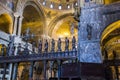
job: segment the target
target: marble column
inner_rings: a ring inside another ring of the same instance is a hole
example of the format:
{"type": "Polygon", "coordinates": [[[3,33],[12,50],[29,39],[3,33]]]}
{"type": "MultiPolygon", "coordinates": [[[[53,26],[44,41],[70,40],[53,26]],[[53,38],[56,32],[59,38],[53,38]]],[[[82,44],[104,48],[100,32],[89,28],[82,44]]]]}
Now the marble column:
{"type": "MultiPolygon", "coordinates": [[[[14,64],[13,68],[14,66],[13,71],[13,75],[12,80],[16,80],[17,79],[18,67],[19,64],[18,63],[14,63],[14,64]]],[[[18,52],[18,48],[17,50],[18,45],[16,43],[15,48],[14,55],[16,56],[18,52]]]]}
{"type": "Polygon", "coordinates": [[[21,36],[21,32],[22,24],[23,16],[20,16],[19,20],[18,31],[18,36],[21,36]]]}
{"type": "Polygon", "coordinates": [[[12,70],[13,64],[11,62],[9,65],[9,76],[8,80],[11,80],[12,78],[12,70]]]}
{"type": "Polygon", "coordinates": [[[14,18],[15,16],[14,23],[14,27],[13,34],[16,35],[17,33],[17,27],[18,21],[19,13],[15,12],[17,13],[14,13],[14,18]]]}

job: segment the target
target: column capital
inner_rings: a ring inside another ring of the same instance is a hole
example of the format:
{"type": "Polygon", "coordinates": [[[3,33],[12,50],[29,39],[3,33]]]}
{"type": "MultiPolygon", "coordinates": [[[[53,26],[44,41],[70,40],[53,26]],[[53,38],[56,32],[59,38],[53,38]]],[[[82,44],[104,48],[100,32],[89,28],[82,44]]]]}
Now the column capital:
{"type": "Polygon", "coordinates": [[[15,17],[19,17],[21,15],[17,12],[15,12],[14,15],[15,17]]]}

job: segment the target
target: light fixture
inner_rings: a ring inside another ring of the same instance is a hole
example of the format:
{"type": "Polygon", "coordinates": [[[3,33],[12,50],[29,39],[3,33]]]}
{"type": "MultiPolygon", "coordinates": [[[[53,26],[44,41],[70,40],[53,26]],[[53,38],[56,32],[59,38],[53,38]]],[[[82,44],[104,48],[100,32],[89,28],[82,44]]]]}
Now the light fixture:
{"type": "Polygon", "coordinates": [[[46,5],[46,0],[44,0],[42,4],[45,5],[46,5]]]}
{"type": "Polygon", "coordinates": [[[70,9],[70,5],[68,4],[67,3],[67,8],[70,9]]]}
{"type": "Polygon", "coordinates": [[[73,5],[77,7],[78,6],[78,2],[74,2],[76,3],[73,5]]]}
{"type": "Polygon", "coordinates": [[[59,11],[60,10],[62,9],[62,5],[60,4],[58,7],[59,11]]]}
{"type": "Polygon", "coordinates": [[[50,8],[53,8],[54,6],[52,2],[51,1],[50,8]]]}

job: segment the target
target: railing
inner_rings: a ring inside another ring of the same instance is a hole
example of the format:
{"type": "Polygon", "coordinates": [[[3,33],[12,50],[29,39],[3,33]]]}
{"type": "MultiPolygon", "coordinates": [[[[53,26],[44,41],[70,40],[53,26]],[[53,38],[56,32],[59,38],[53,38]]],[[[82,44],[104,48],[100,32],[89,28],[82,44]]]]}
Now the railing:
{"type": "Polygon", "coordinates": [[[52,61],[53,60],[62,60],[75,59],[77,58],[77,51],[75,50],[76,51],[72,51],[60,52],[48,53],[38,54],[34,54],[24,55],[10,56],[3,57],[2,55],[0,58],[0,63],[10,63],[23,62],[37,61],[46,60],[52,61]]]}

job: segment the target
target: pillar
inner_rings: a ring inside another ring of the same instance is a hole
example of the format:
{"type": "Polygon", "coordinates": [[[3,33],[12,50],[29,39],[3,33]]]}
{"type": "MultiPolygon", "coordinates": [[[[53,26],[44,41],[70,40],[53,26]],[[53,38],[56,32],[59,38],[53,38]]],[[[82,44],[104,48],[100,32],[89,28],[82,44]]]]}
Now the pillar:
{"type": "Polygon", "coordinates": [[[61,62],[62,61],[58,60],[58,80],[60,80],[61,74],[61,62]]]}
{"type": "Polygon", "coordinates": [[[18,31],[18,36],[21,36],[21,32],[22,24],[23,16],[20,16],[19,20],[18,31]]]}
{"type": "Polygon", "coordinates": [[[98,4],[98,6],[94,7],[92,5],[90,6],[85,6],[85,7],[81,9],[81,13],[79,25],[78,30],[79,30],[78,33],[78,56],[79,56],[78,58],[80,62],[95,63],[101,63],[102,61],[102,55],[100,45],[100,41],[102,29],[103,24],[102,23],[103,20],[102,15],[102,5],[98,4]]]}
{"type": "Polygon", "coordinates": [[[17,33],[17,27],[19,14],[17,12],[15,13],[14,14],[14,18],[15,16],[14,23],[14,27],[13,34],[16,35],[17,33]]]}
{"type": "Polygon", "coordinates": [[[48,79],[47,78],[46,76],[46,72],[47,62],[46,61],[42,61],[44,62],[44,80],[48,79]]]}
{"type": "Polygon", "coordinates": [[[18,63],[14,63],[13,76],[12,80],[17,80],[17,76],[18,68],[18,63]]]}
{"type": "Polygon", "coordinates": [[[6,75],[7,63],[3,63],[4,66],[2,79],[3,80],[5,79],[6,75]]]}
{"type": "Polygon", "coordinates": [[[29,80],[33,80],[33,72],[34,62],[31,62],[29,73],[29,80]]]}
{"type": "Polygon", "coordinates": [[[11,62],[9,65],[9,76],[8,80],[11,80],[12,78],[12,70],[13,64],[11,62]]]}
{"type": "MultiPolygon", "coordinates": [[[[14,69],[13,67],[13,73],[12,80],[17,80],[17,78],[18,66],[19,64],[18,63],[14,63],[14,67],[13,65],[14,69]]],[[[16,56],[18,52],[18,48],[17,50],[18,45],[16,43],[15,47],[14,56],[16,56]]]]}

